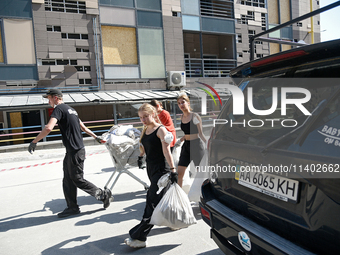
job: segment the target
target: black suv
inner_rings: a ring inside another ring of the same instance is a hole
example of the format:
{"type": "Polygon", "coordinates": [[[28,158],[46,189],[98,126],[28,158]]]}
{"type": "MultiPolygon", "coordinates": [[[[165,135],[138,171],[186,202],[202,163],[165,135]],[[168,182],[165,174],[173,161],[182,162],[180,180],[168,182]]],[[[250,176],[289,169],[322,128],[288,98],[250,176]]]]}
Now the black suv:
{"type": "Polygon", "coordinates": [[[250,62],[233,69],[230,74],[237,86],[234,94],[225,104],[214,124],[208,145],[210,178],[203,183],[200,206],[203,220],[211,226],[211,236],[225,254],[340,254],[340,78],[340,40],[326,42],[297,48],[250,62]]]}

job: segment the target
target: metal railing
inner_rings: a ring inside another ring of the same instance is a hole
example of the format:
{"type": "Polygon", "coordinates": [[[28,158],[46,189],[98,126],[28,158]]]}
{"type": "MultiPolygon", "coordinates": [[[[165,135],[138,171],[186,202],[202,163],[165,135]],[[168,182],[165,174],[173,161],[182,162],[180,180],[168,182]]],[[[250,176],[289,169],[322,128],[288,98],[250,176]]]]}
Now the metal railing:
{"type": "MultiPolygon", "coordinates": [[[[35,126],[31,126],[10,128],[4,128],[0,129],[0,147],[10,145],[17,144],[21,144],[30,142],[39,134],[43,127],[40,125],[35,126]]],[[[86,121],[82,122],[92,131],[100,135],[108,131],[114,124],[114,119],[109,119],[107,120],[86,121]]],[[[143,126],[138,117],[133,118],[128,118],[118,119],[118,125],[131,125],[135,128],[141,129],[143,126]]],[[[49,141],[61,140],[61,135],[60,131],[57,125],[50,133],[46,138],[49,141]]],[[[201,116],[203,124],[212,124],[212,119],[216,118],[219,112],[208,112],[207,115],[201,116]]],[[[176,119],[172,121],[177,123],[178,128],[181,120],[180,117],[181,114],[176,114],[176,119]]],[[[85,134],[85,132],[82,133],[85,134]]]]}
{"type": "Polygon", "coordinates": [[[233,11],[234,13],[233,2],[231,1],[214,1],[208,2],[200,1],[200,5],[201,15],[204,16],[214,17],[225,18],[229,18],[233,19],[234,18],[233,11]]]}
{"type": "Polygon", "coordinates": [[[186,74],[187,77],[227,77],[229,74],[230,70],[236,67],[236,60],[232,59],[207,59],[189,58],[185,58],[185,62],[186,74]]]}

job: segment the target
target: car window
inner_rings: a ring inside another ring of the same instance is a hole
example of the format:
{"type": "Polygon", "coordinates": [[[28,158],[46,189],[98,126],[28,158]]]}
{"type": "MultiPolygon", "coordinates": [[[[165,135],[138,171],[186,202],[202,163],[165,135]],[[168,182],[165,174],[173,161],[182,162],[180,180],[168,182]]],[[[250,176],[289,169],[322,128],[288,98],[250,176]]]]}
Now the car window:
{"type": "Polygon", "coordinates": [[[297,144],[293,144],[288,147],[288,150],[295,151],[312,154],[328,156],[336,157],[340,157],[340,106],[339,102],[340,98],[337,97],[323,110],[315,124],[311,127],[302,142],[300,142],[297,144]]]}
{"type": "MultiPolygon", "coordinates": [[[[219,115],[218,119],[226,120],[227,124],[221,124],[215,125],[215,134],[216,139],[226,140],[234,142],[261,146],[265,146],[282,136],[287,134],[302,124],[308,116],[305,114],[293,104],[287,104],[287,111],[285,116],[281,115],[281,91],[282,87],[295,87],[306,88],[311,94],[311,99],[302,105],[311,113],[315,109],[322,100],[329,98],[336,89],[338,84],[335,79],[331,81],[325,82],[325,79],[319,79],[315,78],[311,79],[270,78],[256,79],[248,81],[243,91],[245,102],[245,110],[244,115],[233,115],[233,96],[226,104],[219,115]],[[253,87],[253,105],[256,110],[266,110],[271,108],[273,99],[273,87],[278,87],[277,108],[272,114],[262,116],[253,114],[249,109],[247,104],[248,88],[253,87]],[[232,126],[231,123],[238,123],[232,126]]],[[[286,97],[290,99],[297,98],[304,98],[306,95],[299,93],[289,93],[286,97]]],[[[290,137],[290,141],[285,141],[286,149],[302,131],[300,130],[290,137]]]]}

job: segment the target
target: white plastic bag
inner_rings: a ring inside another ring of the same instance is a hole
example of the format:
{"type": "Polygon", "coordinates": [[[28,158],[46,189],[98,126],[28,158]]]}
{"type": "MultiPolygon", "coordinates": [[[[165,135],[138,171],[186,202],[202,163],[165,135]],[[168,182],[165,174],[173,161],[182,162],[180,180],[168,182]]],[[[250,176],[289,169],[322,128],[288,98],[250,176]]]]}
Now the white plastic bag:
{"type": "Polygon", "coordinates": [[[195,168],[199,171],[196,171],[196,174],[191,186],[190,190],[188,194],[189,200],[193,202],[198,202],[200,201],[201,193],[201,188],[202,184],[205,180],[209,178],[209,171],[207,170],[208,154],[207,150],[206,150],[202,159],[200,163],[199,167],[195,168]]]}
{"type": "Polygon", "coordinates": [[[190,190],[191,186],[193,182],[193,180],[190,176],[190,164],[187,169],[185,171],[182,182],[182,188],[186,194],[188,194],[190,190]]]}
{"type": "Polygon", "coordinates": [[[169,190],[165,193],[163,197],[154,210],[151,219],[150,224],[160,226],[166,226],[172,228],[184,228],[197,223],[195,218],[191,207],[190,202],[186,194],[176,182],[170,186],[169,190]]]}

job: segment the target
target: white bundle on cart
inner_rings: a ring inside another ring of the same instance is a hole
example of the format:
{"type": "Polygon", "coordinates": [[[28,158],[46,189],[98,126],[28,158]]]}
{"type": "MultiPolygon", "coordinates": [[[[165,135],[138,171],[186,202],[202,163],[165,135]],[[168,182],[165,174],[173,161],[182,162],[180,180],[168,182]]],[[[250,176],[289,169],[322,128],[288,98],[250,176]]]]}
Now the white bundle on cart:
{"type": "Polygon", "coordinates": [[[116,168],[123,169],[127,163],[132,166],[137,166],[137,160],[140,153],[139,150],[139,140],[141,133],[139,130],[130,125],[122,126],[124,125],[114,125],[110,130],[102,135],[103,139],[107,142],[105,144],[110,153],[113,158],[116,168]]]}

